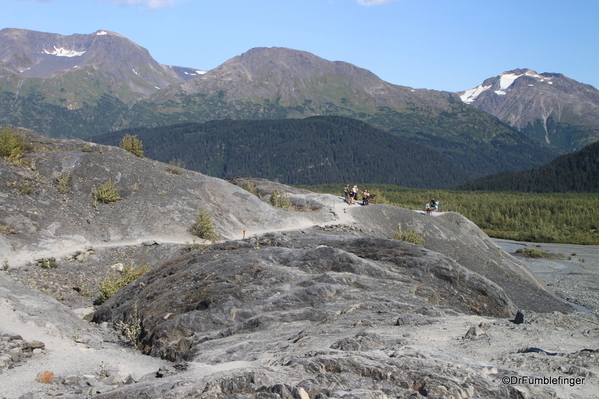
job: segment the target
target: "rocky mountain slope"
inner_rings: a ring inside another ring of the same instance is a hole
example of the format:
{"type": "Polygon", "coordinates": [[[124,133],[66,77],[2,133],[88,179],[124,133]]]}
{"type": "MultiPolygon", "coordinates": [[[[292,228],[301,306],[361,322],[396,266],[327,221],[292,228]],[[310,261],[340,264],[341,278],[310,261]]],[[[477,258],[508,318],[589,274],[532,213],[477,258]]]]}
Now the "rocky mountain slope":
{"type": "Polygon", "coordinates": [[[340,197],[316,194],[264,180],[252,180],[258,197],[243,189],[249,180],[237,179],[228,182],[135,156],[121,149],[74,140],[51,139],[25,131],[33,146],[20,163],[12,164],[0,159],[0,191],[1,257],[6,260],[0,275],[0,334],[0,395],[8,399],[94,396],[100,398],[185,398],[372,398],[425,396],[466,397],[593,397],[599,371],[594,361],[599,325],[594,314],[573,313],[573,309],[556,299],[522,262],[503,251],[472,223],[455,212],[431,216],[387,205],[347,206],[340,197]],[[119,264],[149,263],[151,271],[126,287],[95,311],[96,325],[83,322],[75,314],[88,315],[97,284],[119,264]],[[188,228],[198,209],[210,210],[222,242],[202,248],[190,248],[188,228]],[[95,202],[90,193],[109,179],[117,186],[122,199],[109,205],[95,202]],[[424,247],[390,239],[399,225],[422,236],[424,247]],[[296,211],[273,208],[266,202],[275,189],[286,192],[296,211]],[[562,378],[554,384],[525,382],[531,376],[562,378]],[[151,356],[146,360],[124,344],[125,340],[151,356]],[[511,321],[517,308],[524,311],[524,320],[511,321]]]}
{"type": "Polygon", "coordinates": [[[475,88],[458,93],[464,102],[493,115],[535,140],[544,141],[567,151],[577,150],[599,140],[599,91],[592,86],[580,83],[559,73],[538,73],[529,69],[516,69],[486,80],[475,88]]]}

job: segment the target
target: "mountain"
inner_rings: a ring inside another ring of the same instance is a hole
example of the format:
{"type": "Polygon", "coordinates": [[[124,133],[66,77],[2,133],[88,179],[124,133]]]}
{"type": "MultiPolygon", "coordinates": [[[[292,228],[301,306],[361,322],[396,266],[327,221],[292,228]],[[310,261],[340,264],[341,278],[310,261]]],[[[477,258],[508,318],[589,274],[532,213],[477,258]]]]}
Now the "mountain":
{"type": "Polygon", "coordinates": [[[467,181],[471,176],[449,159],[433,150],[373,127],[363,122],[343,117],[330,116],[297,119],[242,121],[225,120],[208,122],[201,124],[186,124],[153,128],[140,128],[114,132],[91,138],[94,142],[117,146],[125,134],[135,135],[143,141],[145,156],[164,162],[175,160],[182,161],[187,168],[221,178],[240,176],[249,176],[276,180],[286,184],[321,184],[335,182],[344,183],[387,183],[420,188],[448,188],[467,181]]]}
{"type": "Polygon", "coordinates": [[[464,102],[495,116],[533,139],[548,143],[568,152],[576,150],[599,140],[599,90],[589,85],[580,83],[566,76],[556,73],[538,73],[529,69],[518,69],[505,72],[499,76],[487,79],[480,85],[475,88],[458,93],[464,102]]]}
{"type": "Polygon", "coordinates": [[[534,192],[566,192],[599,193],[599,141],[576,152],[564,155],[541,167],[522,172],[507,171],[477,179],[460,186],[459,189],[471,190],[511,191],[534,192]]]}
{"type": "Polygon", "coordinates": [[[254,48],[243,54],[233,58],[203,75],[180,84],[173,85],[135,104],[121,119],[119,126],[130,127],[170,125],[190,121],[205,121],[221,119],[278,119],[319,115],[335,115],[351,117],[432,148],[451,159],[467,172],[479,176],[515,167],[520,170],[546,163],[557,155],[554,151],[539,145],[488,114],[465,104],[453,93],[404,87],[385,82],[369,71],[344,62],[328,61],[307,52],[283,48],[254,48]]]}
{"type": "Polygon", "coordinates": [[[92,34],[66,36],[15,29],[3,29],[0,36],[0,123],[30,128],[54,137],[87,137],[126,128],[164,126],[186,122],[202,122],[225,119],[243,120],[296,118],[324,115],[346,116],[363,121],[389,132],[434,149],[475,177],[510,169],[523,170],[545,164],[560,154],[556,150],[539,144],[487,113],[463,103],[457,94],[395,85],[385,82],[369,71],[344,62],[326,60],[304,51],[281,48],[254,48],[207,72],[187,68],[165,66],[152,59],[147,50],[113,32],[99,31],[92,34]]]}
{"type": "Polygon", "coordinates": [[[188,68],[164,66],[155,61],[146,50],[117,33],[100,30],[90,34],[76,34],[68,36],[11,28],[0,30],[0,122],[35,129],[57,137],[77,137],[93,132],[100,133],[111,129],[115,119],[132,104],[159,90],[198,75],[199,71],[188,68]]]}

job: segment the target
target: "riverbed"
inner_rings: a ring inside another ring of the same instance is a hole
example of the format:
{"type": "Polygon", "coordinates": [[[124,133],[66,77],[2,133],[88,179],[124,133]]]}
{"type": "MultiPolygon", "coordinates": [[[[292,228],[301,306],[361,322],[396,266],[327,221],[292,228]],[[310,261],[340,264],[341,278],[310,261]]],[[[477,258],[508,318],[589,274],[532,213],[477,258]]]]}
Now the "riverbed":
{"type": "Polygon", "coordinates": [[[548,243],[536,243],[496,239],[494,241],[505,251],[517,257],[525,263],[537,277],[541,281],[560,298],[580,307],[579,310],[589,310],[599,315],[599,246],[589,245],[558,244],[548,243]],[[534,259],[514,254],[520,248],[545,252],[554,257],[554,259],[546,258],[534,259]]]}

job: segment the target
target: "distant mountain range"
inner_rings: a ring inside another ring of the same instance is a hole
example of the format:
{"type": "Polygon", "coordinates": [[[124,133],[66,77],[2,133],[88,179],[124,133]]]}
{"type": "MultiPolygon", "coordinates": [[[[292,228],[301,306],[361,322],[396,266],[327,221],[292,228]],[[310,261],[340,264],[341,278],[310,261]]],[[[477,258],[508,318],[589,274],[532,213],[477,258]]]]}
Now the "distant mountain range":
{"type": "MultiPolygon", "coordinates": [[[[383,81],[369,71],[344,62],[331,62],[306,52],[282,48],[254,48],[207,72],[189,68],[162,65],[153,60],[146,49],[113,32],[97,31],[92,34],[67,36],[16,29],[0,30],[0,123],[26,127],[54,137],[87,137],[127,128],[167,126],[187,122],[198,123],[214,120],[258,120],[296,118],[315,116],[344,116],[363,121],[390,133],[434,150],[468,174],[477,177],[510,169],[525,170],[545,164],[567,150],[553,145],[560,140],[536,141],[527,136],[527,128],[517,131],[489,113],[469,105],[484,97],[484,91],[477,96],[462,94],[463,102],[459,94],[394,85],[383,81]]],[[[573,134],[579,141],[594,140],[595,127],[584,125],[573,134]]],[[[549,125],[555,120],[563,132],[565,120],[548,118],[549,125]]]]}
{"type": "Polygon", "coordinates": [[[559,73],[538,73],[529,69],[516,69],[486,80],[476,88],[458,93],[464,102],[495,116],[529,137],[539,141],[544,141],[568,152],[579,149],[599,140],[599,90],[590,85],[582,84],[559,73]]]}
{"type": "Polygon", "coordinates": [[[460,186],[459,189],[470,190],[536,192],[540,193],[557,192],[599,193],[599,141],[576,152],[564,155],[543,166],[530,170],[517,172],[511,171],[502,172],[477,179],[460,186]]]}

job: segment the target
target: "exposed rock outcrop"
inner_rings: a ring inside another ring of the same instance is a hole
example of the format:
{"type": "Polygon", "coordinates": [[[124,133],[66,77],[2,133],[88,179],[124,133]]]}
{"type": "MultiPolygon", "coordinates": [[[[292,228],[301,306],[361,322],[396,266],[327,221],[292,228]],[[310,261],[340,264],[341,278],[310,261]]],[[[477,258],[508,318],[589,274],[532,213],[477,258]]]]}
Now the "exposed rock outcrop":
{"type": "Polygon", "coordinates": [[[396,314],[432,304],[452,311],[508,318],[515,310],[508,297],[499,286],[439,254],[400,241],[342,236],[292,234],[288,235],[268,235],[254,239],[221,243],[168,262],[124,289],[97,310],[94,322],[130,322],[140,320],[143,331],[140,339],[144,352],[172,360],[193,360],[203,351],[203,343],[259,330],[266,336],[273,325],[310,322],[326,325],[338,323],[371,323],[371,316],[382,311],[396,314]]]}

